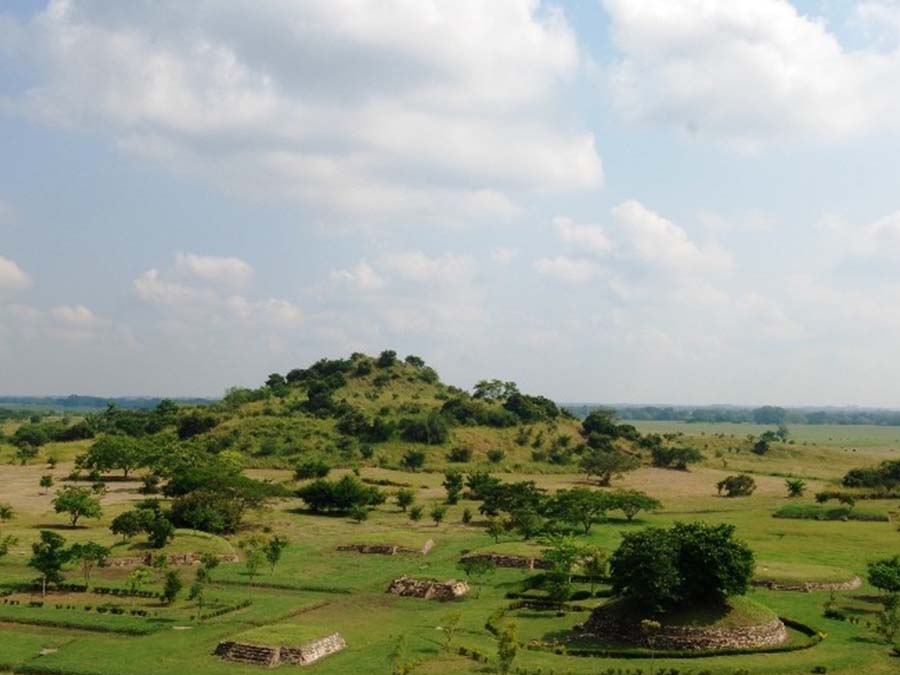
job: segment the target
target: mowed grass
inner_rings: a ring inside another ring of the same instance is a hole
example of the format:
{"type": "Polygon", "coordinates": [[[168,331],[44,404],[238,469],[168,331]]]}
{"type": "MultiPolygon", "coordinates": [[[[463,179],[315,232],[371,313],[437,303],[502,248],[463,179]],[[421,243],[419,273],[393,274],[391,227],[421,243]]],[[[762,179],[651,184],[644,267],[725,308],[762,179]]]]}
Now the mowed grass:
{"type": "MultiPolygon", "coordinates": [[[[409,657],[420,663],[414,672],[450,675],[485,671],[485,667],[443,649],[445,634],[440,628],[452,613],[462,615],[454,643],[495,655],[497,643],[483,625],[491,613],[510,604],[504,594],[533,572],[503,569],[486,579],[481,594],[446,604],[392,596],[384,591],[396,576],[461,578],[456,562],[468,550],[538,555],[540,543],[510,536],[496,543],[484,533],[477,503],[465,501],[449,508],[445,521],[437,527],[426,514],[442,497],[441,473],[362,468],[362,477],[411,484],[426,512],[424,520],[414,524],[389,500],[361,524],[339,516],[315,516],[304,511],[298,500],[286,499],[250,516],[245,531],[222,539],[181,531],[170,549],[184,552],[194,547],[220,552],[237,549],[238,540],[254,534],[280,533],[292,542],[274,571],[266,567],[252,581],[242,563],[216,567],[207,602],[216,606],[252,599],[252,606],[208,620],[190,619],[199,609],[182,595],[168,625],[152,634],[135,636],[0,622],[0,668],[86,675],[168,675],[173,671],[207,674],[249,672],[248,668],[225,663],[211,655],[219,641],[249,635],[262,640],[279,640],[341,632],[349,647],[310,668],[317,673],[389,673],[388,655],[399,636],[404,636],[409,657]],[[418,548],[429,538],[437,543],[429,555],[362,555],[334,550],[346,543],[391,543],[418,548]],[[460,521],[465,507],[476,516],[469,526],[460,521]],[[59,651],[37,656],[49,644],[59,651]]],[[[688,520],[733,524],[758,557],[757,576],[785,581],[846,581],[856,575],[864,578],[869,560],[900,553],[897,522],[853,522],[774,519],[773,512],[786,504],[812,502],[811,496],[788,500],[780,470],[788,463],[808,479],[810,493],[832,483],[846,467],[866,465],[891,456],[890,442],[879,445],[856,444],[857,453],[830,444],[803,445],[799,440],[806,429],[791,428],[799,443],[774,449],[772,457],[750,458],[746,452],[715,457],[715,447],[740,443],[750,427],[742,425],[738,436],[718,436],[722,428],[684,440],[697,443],[708,456],[704,464],[686,472],[644,468],[614,481],[614,486],[641,489],[661,499],[665,508],[656,514],[640,514],[633,524],[617,517],[598,523],[579,542],[612,552],[626,532],[688,520]],[[732,499],[716,496],[715,482],[737,471],[739,465],[752,472],[759,488],[751,497],[732,499]]],[[[588,675],[611,668],[644,669],[667,667],[731,675],[738,669],[754,675],[805,674],[822,665],[830,675],[895,674],[898,662],[864,625],[824,619],[821,611],[829,593],[792,593],[755,589],[746,597],[760,606],[828,632],[828,638],[815,648],[794,653],[714,657],[697,661],[671,659],[637,660],[585,658],[522,650],[517,667],[588,675]]],[[[104,497],[104,516],[72,531],[50,506],[51,495],[41,495],[36,481],[45,468],[37,463],[25,467],[0,465],[0,501],[12,502],[18,517],[0,528],[20,538],[8,558],[0,560],[0,584],[26,581],[36,576],[24,563],[41,527],[52,527],[71,541],[95,540],[112,546],[120,541],[107,530],[112,517],[140,498],[138,482],[110,482],[111,493],[104,497]]],[[[588,616],[522,610],[512,613],[524,641],[562,635],[588,616]]],[[[532,480],[547,490],[590,485],[583,475],[558,471],[543,473],[528,467],[501,476],[507,480],[532,480]]],[[[834,595],[837,605],[868,621],[878,608],[866,584],[859,590],[834,595]]],[[[129,570],[101,569],[94,572],[94,584],[122,586],[129,570]]],[[[426,469],[445,466],[446,448],[430,449],[426,469]]],[[[266,468],[258,473],[277,481],[291,480],[290,471],[266,468]]],[[[898,502],[867,502],[865,507],[894,513],[898,502]]],[[[140,548],[137,540],[115,548],[118,556],[140,548]]],[[[72,467],[64,461],[53,473],[63,478],[72,467]]],[[[50,608],[35,609],[49,617],[70,611],[50,608]]],[[[192,568],[179,568],[187,586],[193,576],[192,568]]],[[[77,583],[81,575],[73,567],[66,576],[77,583]]],[[[113,617],[83,613],[110,623],[113,617]]],[[[114,617],[126,621],[144,621],[134,617],[114,617]]],[[[160,590],[155,580],[149,590],[160,590]]]]}

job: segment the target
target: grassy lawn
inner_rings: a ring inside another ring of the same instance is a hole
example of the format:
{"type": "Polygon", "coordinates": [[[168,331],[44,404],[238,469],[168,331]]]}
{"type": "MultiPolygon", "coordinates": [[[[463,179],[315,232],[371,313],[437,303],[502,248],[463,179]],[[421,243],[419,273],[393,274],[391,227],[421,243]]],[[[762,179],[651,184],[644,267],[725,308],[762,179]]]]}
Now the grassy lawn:
{"type": "MultiPolygon", "coordinates": [[[[252,582],[242,562],[217,566],[203,612],[251,599],[251,606],[201,621],[196,603],[183,596],[169,609],[152,600],[135,602],[156,615],[148,618],[55,608],[52,595],[42,608],[0,605],[0,669],[80,675],[171,675],[173,671],[207,674],[249,672],[211,655],[219,641],[227,639],[293,644],[340,631],[349,647],[310,668],[316,673],[389,673],[387,655],[402,635],[416,673],[449,675],[487,671],[485,666],[456,655],[459,644],[494,655],[497,643],[483,625],[491,613],[511,603],[504,596],[533,571],[502,568],[485,581],[481,594],[446,604],[392,596],[384,591],[397,576],[461,578],[457,562],[466,551],[490,551],[531,556],[540,554],[540,543],[509,536],[496,543],[485,534],[476,503],[464,501],[449,508],[445,521],[436,527],[426,513],[444,494],[440,486],[447,448],[431,449],[427,472],[408,473],[389,468],[363,467],[362,478],[412,484],[427,516],[414,523],[389,500],[360,525],[345,517],[315,516],[301,510],[299,501],[288,498],[250,516],[246,528],[235,536],[217,537],[181,530],[167,551],[231,553],[243,537],[277,531],[291,541],[274,571],[265,565],[252,582]],[[387,543],[418,548],[430,538],[437,543],[428,555],[362,555],[334,550],[342,543],[387,543]],[[453,650],[445,651],[443,624],[457,612],[461,616],[453,650]],[[146,634],[114,632],[134,626],[148,626],[146,634]],[[469,526],[460,522],[465,507],[476,516],[469,526]]],[[[764,458],[728,451],[759,430],[750,425],[673,425],[706,454],[705,461],[688,472],[643,468],[614,481],[614,486],[643,490],[663,501],[659,513],[640,514],[633,523],[616,519],[598,523],[579,542],[612,552],[627,531],[691,520],[733,524],[757,555],[757,577],[779,581],[847,581],[857,575],[864,579],[869,560],[900,553],[900,536],[894,515],[890,522],[851,522],[772,518],[774,511],[799,500],[788,500],[782,473],[807,477],[809,493],[832,484],[847,468],[867,465],[895,455],[894,444],[900,445],[900,430],[875,427],[791,427],[794,445],[779,444],[764,458]],[[730,499],[716,496],[715,482],[738,471],[751,471],[759,487],[751,497],[730,499]]],[[[828,639],[812,649],[792,653],[725,656],[696,660],[658,659],[651,666],[733,675],[737,671],[758,675],[806,673],[822,665],[830,675],[886,675],[897,672],[897,661],[864,625],[878,606],[870,600],[874,590],[865,584],[858,590],[834,594],[836,605],[862,620],[859,624],[825,619],[821,614],[829,593],[795,593],[755,589],[745,598],[736,599],[732,620],[758,619],[776,613],[826,631],[828,639]]],[[[38,463],[0,466],[0,500],[12,503],[18,515],[0,529],[20,540],[0,563],[0,587],[32,580],[36,574],[25,565],[40,528],[52,527],[71,542],[92,540],[112,546],[119,557],[142,550],[141,538],[122,544],[108,529],[111,518],[141,498],[138,481],[110,481],[102,518],[68,529],[36,485],[45,467],[38,463]]],[[[587,675],[613,668],[651,670],[649,659],[601,659],[558,655],[525,649],[517,656],[517,667],[587,675]]],[[[587,485],[584,476],[564,468],[531,465],[523,447],[500,465],[506,479],[531,480],[549,490],[587,485]]],[[[510,613],[524,641],[562,635],[589,616],[585,613],[557,614],[523,609],[510,613]]],[[[122,587],[129,570],[106,568],[95,570],[93,584],[122,587]]],[[[129,599],[74,594],[59,603],[83,605],[117,601],[130,609],[129,599]]],[[[253,475],[288,481],[291,473],[276,466],[257,467],[253,475]]],[[[865,508],[894,514],[897,502],[866,502],[865,508]]],[[[65,458],[51,473],[61,482],[72,466],[65,458]]],[[[375,402],[363,397],[360,403],[376,408],[391,395],[388,387],[375,402]]],[[[186,587],[192,582],[193,568],[178,568],[186,587]]],[[[81,582],[80,571],[72,567],[66,573],[68,581],[81,582]]],[[[710,618],[686,614],[680,618],[688,624],[710,618]]],[[[158,576],[146,588],[159,591],[158,576]]],[[[641,423],[642,431],[664,426],[641,423]]],[[[485,450],[471,439],[477,453],[485,450]]]]}

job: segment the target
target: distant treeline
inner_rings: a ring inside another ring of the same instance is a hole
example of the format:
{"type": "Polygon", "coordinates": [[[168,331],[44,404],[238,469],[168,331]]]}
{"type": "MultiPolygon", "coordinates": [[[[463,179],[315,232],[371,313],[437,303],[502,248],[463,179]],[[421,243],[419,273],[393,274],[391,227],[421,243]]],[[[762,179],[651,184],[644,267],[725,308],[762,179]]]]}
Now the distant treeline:
{"type": "MultiPolygon", "coordinates": [[[[76,395],[55,397],[25,396],[0,396],[0,407],[11,411],[24,409],[36,411],[58,410],[67,411],[86,411],[103,410],[110,404],[123,409],[143,410],[155,408],[163,399],[162,397],[103,397],[76,395]]],[[[216,399],[202,398],[175,398],[170,400],[181,405],[201,405],[213,403],[216,399]]]]}
{"type": "Polygon", "coordinates": [[[601,406],[594,404],[565,404],[565,408],[578,418],[584,418],[593,410],[603,408],[615,410],[619,419],[634,421],[678,421],[690,423],[748,423],[772,425],[783,424],[900,426],[900,411],[880,409],[832,408],[825,409],[807,408],[785,408],[774,406],[764,406],[758,408],[722,406],[689,407],[667,406],[601,406]]]}

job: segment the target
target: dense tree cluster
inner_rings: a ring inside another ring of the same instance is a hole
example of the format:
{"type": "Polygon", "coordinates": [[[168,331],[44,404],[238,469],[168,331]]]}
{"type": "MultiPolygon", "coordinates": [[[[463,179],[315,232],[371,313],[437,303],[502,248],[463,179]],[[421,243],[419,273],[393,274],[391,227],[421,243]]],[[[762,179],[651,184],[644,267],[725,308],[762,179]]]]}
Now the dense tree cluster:
{"type": "Polygon", "coordinates": [[[875,467],[853,469],[846,473],[842,480],[842,484],[846,487],[857,488],[892,489],[900,486],[900,460],[887,460],[875,467]]]}
{"type": "Polygon", "coordinates": [[[684,605],[721,601],[728,596],[744,594],[749,589],[754,567],[754,555],[745,543],[734,539],[734,525],[709,525],[702,523],[678,524],[669,529],[650,528],[624,535],[622,542],[610,559],[610,577],[614,591],[647,612],[661,612],[684,605]]]}

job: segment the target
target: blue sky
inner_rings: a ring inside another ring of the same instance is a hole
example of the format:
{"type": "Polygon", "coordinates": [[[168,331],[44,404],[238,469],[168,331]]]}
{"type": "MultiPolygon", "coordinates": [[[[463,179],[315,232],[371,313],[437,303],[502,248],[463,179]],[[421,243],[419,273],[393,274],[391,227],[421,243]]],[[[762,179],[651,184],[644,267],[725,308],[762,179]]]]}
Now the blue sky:
{"type": "Polygon", "coordinates": [[[390,348],[421,355],[454,385],[496,376],[566,401],[900,405],[900,367],[894,337],[900,327],[900,169],[900,3],[880,1],[692,0],[472,0],[464,2],[264,1],[134,2],[15,0],[0,13],[0,394],[213,395],[320,358],[390,348]]]}

